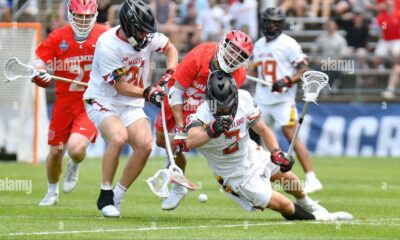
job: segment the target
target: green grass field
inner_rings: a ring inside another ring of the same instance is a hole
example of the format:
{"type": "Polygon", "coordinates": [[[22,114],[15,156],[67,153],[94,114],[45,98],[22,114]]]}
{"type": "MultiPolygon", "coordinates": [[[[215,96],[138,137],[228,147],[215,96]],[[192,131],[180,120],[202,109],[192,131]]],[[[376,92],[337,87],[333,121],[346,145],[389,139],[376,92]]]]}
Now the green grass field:
{"type": "MultiPolygon", "coordinates": [[[[290,239],[400,239],[400,159],[366,158],[314,158],[316,171],[325,188],[322,192],[309,195],[331,211],[348,211],[354,215],[355,220],[351,222],[332,222],[328,223],[308,222],[286,222],[280,215],[268,210],[261,212],[246,212],[220,192],[211,172],[203,158],[190,158],[187,175],[191,180],[201,183],[201,190],[189,193],[180,206],[174,211],[161,211],[159,199],[151,193],[144,180],[164,165],[161,158],[152,158],[138,180],[132,185],[123,203],[121,219],[106,219],[101,216],[95,205],[99,191],[101,163],[100,159],[87,159],[81,167],[80,178],[77,188],[70,194],[61,193],[59,205],[45,209],[37,206],[47,190],[44,165],[35,166],[24,164],[0,163],[0,181],[22,179],[32,180],[32,194],[19,191],[0,191],[0,239],[290,239]],[[200,193],[206,193],[210,199],[205,203],[200,203],[197,198],[200,193]]],[[[298,163],[293,170],[302,178],[304,177],[298,163]]],[[[124,165],[121,161],[120,168],[124,165]]]]}

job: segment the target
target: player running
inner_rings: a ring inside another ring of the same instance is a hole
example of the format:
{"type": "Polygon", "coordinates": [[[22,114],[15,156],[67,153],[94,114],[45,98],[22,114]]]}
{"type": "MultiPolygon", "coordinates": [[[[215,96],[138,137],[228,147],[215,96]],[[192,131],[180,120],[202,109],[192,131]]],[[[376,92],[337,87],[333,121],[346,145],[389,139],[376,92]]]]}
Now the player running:
{"type": "MultiPolygon", "coordinates": [[[[246,71],[245,66],[253,52],[253,44],[251,39],[243,32],[234,30],[226,34],[219,43],[210,42],[201,44],[190,51],[178,65],[175,72],[168,83],[169,89],[168,98],[164,102],[168,132],[175,128],[175,136],[174,145],[179,147],[182,151],[187,151],[184,141],[186,133],[184,128],[186,117],[190,114],[196,112],[197,108],[205,98],[205,89],[208,77],[210,73],[220,69],[232,75],[239,87],[243,84],[246,78],[246,71]]],[[[177,184],[172,184],[170,195],[162,203],[162,209],[167,210],[174,210],[187,193],[187,188],[177,184]]],[[[165,148],[165,142],[160,112],[155,124],[157,145],[165,148]]],[[[176,164],[184,171],[186,164],[186,160],[181,151],[177,153],[176,164]]],[[[160,83],[162,86],[169,78],[161,79],[165,81],[160,83]]]]}
{"type": "Polygon", "coordinates": [[[299,180],[295,174],[290,171],[292,167],[294,160],[279,148],[278,143],[272,131],[261,120],[261,112],[254,105],[251,95],[243,90],[238,90],[231,76],[221,71],[211,73],[206,89],[207,99],[198,109],[196,113],[189,116],[187,128],[188,132],[187,147],[191,149],[195,148],[207,158],[209,167],[212,169],[217,180],[228,195],[246,210],[253,210],[269,208],[279,212],[288,220],[351,220],[353,216],[344,212],[330,213],[306,195],[303,190],[299,180]],[[272,189],[270,181],[280,181],[283,186],[288,185],[285,191],[296,198],[296,203],[292,203],[288,198],[272,189]],[[249,138],[248,128],[253,129],[263,140],[270,153],[266,152],[262,148],[249,138]]]}
{"type": "MultiPolygon", "coordinates": [[[[48,183],[48,191],[45,197],[39,204],[41,206],[51,206],[57,204],[59,193],[58,184],[62,168],[62,160],[67,150],[70,158],[64,179],[62,189],[66,193],[72,191],[76,184],[78,179],[79,164],[84,160],[89,143],[95,141],[97,132],[95,127],[88,118],[83,103],[82,98],[85,88],[76,84],[57,81],[55,84],[55,92],[56,98],[52,112],[52,116],[49,128],[48,137],[48,143],[50,146],[50,151],[46,160],[46,164],[48,183]]],[[[105,27],[101,25],[95,24],[97,13],[97,5],[95,0],[70,0],[68,3],[68,12],[69,24],[53,31],[44,42],[40,45],[36,51],[38,59],[35,67],[40,74],[32,79],[37,85],[45,88],[49,86],[51,78],[46,70],[52,68],[56,76],[72,79],[81,82],[88,82],[95,48],[96,41],[101,34],[106,31],[105,27]]]]}
{"type": "MultiPolygon", "coordinates": [[[[281,9],[273,8],[267,8],[262,15],[261,20],[262,31],[264,36],[255,43],[253,60],[257,67],[259,79],[260,78],[272,83],[272,87],[260,84],[257,84],[254,98],[256,102],[263,114],[263,119],[267,125],[276,128],[281,128],[287,140],[291,142],[296,128],[297,112],[295,101],[297,86],[301,75],[308,70],[307,56],[303,53],[301,48],[297,41],[282,32],[285,24],[285,16],[281,9]]],[[[320,190],[324,187],[317,178],[313,170],[311,160],[307,149],[300,139],[297,139],[294,149],[306,175],[305,186],[305,192],[310,193],[320,190]]]]}
{"type": "Polygon", "coordinates": [[[97,203],[97,207],[105,217],[120,217],[120,205],[126,191],[138,176],[144,167],[152,149],[152,137],[150,125],[147,117],[143,110],[145,100],[160,106],[163,99],[164,93],[160,86],[148,86],[145,82],[149,76],[150,58],[152,52],[161,52],[165,55],[168,69],[174,69],[178,61],[178,51],[165,35],[156,32],[155,19],[148,5],[140,0],[126,0],[123,4],[119,14],[120,24],[103,34],[98,40],[93,63],[93,68],[90,76],[91,80],[84,96],[86,109],[89,117],[99,130],[108,143],[103,159],[101,191],[97,203]],[[118,165],[120,153],[127,142],[134,151],[133,155],[129,158],[119,182],[113,190],[112,184],[118,165]]]}

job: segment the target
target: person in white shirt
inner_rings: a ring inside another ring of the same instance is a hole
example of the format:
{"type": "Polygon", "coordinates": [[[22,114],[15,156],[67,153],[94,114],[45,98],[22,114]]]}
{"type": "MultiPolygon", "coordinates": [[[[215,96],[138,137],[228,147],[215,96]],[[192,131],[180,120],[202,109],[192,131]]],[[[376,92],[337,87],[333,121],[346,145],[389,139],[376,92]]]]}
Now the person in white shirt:
{"type": "Polygon", "coordinates": [[[152,141],[151,128],[147,117],[143,110],[145,100],[160,106],[164,96],[163,89],[159,85],[147,86],[146,81],[149,73],[150,61],[150,56],[153,51],[161,52],[166,56],[167,72],[160,81],[168,79],[171,75],[178,61],[178,54],[176,49],[166,36],[156,31],[155,20],[150,8],[142,0],[126,0],[123,4],[119,14],[120,24],[104,33],[97,42],[89,84],[84,96],[86,110],[90,119],[96,126],[108,143],[108,145],[103,157],[102,181],[100,194],[97,204],[98,208],[105,217],[120,217],[120,205],[126,191],[138,176],[144,167],[151,151],[152,141]],[[134,152],[127,162],[120,180],[113,192],[112,184],[118,165],[120,154],[126,142],[131,146],[134,152]]]}
{"type": "Polygon", "coordinates": [[[210,73],[206,88],[206,100],[197,110],[195,114],[189,115],[186,127],[188,131],[188,136],[186,143],[189,149],[195,148],[207,158],[209,167],[213,170],[215,177],[227,194],[231,198],[247,211],[262,210],[268,208],[281,213],[287,220],[352,220],[352,215],[344,212],[330,213],[306,195],[296,175],[290,171],[295,160],[281,150],[273,133],[261,119],[261,111],[254,106],[253,100],[249,92],[242,90],[238,90],[231,75],[220,70],[210,73]],[[284,185],[289,185],[283,189],[297,199],[295,204],[284,195],[272,189],[270,181],[279,181],[284,185]],[[268,152],[251,140],[248,131],[250,127],[260,135],[269,151],[268,152]]]}
{"type": "MultiPolygon", "coordinates": [[[[287,140],[291,142],[295,131],[297,119],[297,110],[295,104],[295,99],[297,88],[297,84],[300,80],[300,76],[308,69],[307,56],[303,53],[301,48],[297,41],[282,32],[285,22],[285,16],[282,10],[275,8],[267,8],[262,15],[260,22],[264,36],[255,43],[253,57],[253,61],[257,68],[258,77],[267,81],[270,85],[257,84],[254,98],[262,112],[264,121],[272,128],[281,128],[287,140]]],[[[298,139],[295,144],[294,149],[301,164],[306,174],[305,189],[307,193],[317,191],[322,189],[322,185],[315,175],[313,171],[311,160],[306,146],[298,139]]]]}

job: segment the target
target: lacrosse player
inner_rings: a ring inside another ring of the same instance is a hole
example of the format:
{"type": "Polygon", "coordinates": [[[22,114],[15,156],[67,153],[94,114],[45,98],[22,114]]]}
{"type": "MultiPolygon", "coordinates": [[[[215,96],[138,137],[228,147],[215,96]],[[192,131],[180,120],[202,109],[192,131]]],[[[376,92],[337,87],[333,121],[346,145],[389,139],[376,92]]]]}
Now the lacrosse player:
{"type": "Polygon", "coordinates": [[[163,90],[158,86],[148,86],[145,82],[149,74],[151,52],[162,52],[166,57],[166,63],[169,70],[175,68],[178,61],[178,51],[165,35],[156,32],[155,19],[148,5],[140,0],[126,0],[123,4],[119,14],[120,24],[104,33],[98,40],[93,63],[93,68],[90,76],[91,80],[88,88],[84,95],[86,109],[89,117],[96,126],[108,143],[108,145],[103,157],[102,181],[100,194],[97,203],[97,207],[105,217],[120,217],[120,207],[124,194],[143,169],[150,154],[152,143],[151,128],[147,117],[143,110],[145,100],[159,107],[164,96],[163,90]],[[113,191],[112,184],[118,165],[120,154],[126,142],[131,146],[134,152],[127,162],[121,178],[113,191]]]}
{"type": "Polygon", "coordinates": [[[217,180],[228,195],[246,210],[252,210],[269,208],[279,212],[288,220],[351,220],[352,216],[348,213],[340,212],[331,214],[324,208],[307,196],[302,189],[300,182],[296,175],[290,171],[295,160],[281,150],[273,133],[261,119],[261,112],[254,105],[251,95],[246,91],[237,89],[236,85],[231,76],[222,71],[214,71],[210,76],[206,90],[207,101],[200,105],[196,113],[189,116],[187,122],[188,137],[186,143],[189,149],[195,148],[208,159],[208,166],[212,169],[217,180]],[[292,187],[287,188],[284,190],[296,198],[296,203],[292,203],[289,199],[280,193],[273,190],[270,181],[280,180],[283,185],[288,181],[296,184],[292,187]],[[270,153],[267,152],[249,138],[248,128],[253,129],[263,140],[270,153]]]}
{"type": "MultiPolygon", "coordinates": [[[[282,32],[285,24],[285,16],[282,10],[275,8],[267,8],[261,17],[261,25],[264,36],[255,43],[253,60],[257,68],[259,78],[263,79],[271,83],[272,86],[257,84],[254,99],[263,114],[263,120],[272,128],[280,127],[288,141],[291,142],[296,127],[297,111],[295,104],[295,98],[297,87],[301,75],[308,70],[307,56],[303,53],[299,44],[292,38],[282,32]]],[[[322,185],[316,176],[313,170],[307,147],[297,138],[294,149],[306,175],[305,186],[305,192],[310,193],[323,189],[322,185]]]]}
{"type": "MultiPolygon", "coordinates": [[[[48,143],[50,146],[50,151],[46,160],[46,164],[48,183],[48,191],[45,197],[39,204],[41,206],[51,206],[57,204],[59,195],[58,184],[62,168],[62,160],[66,151],[71,159],[69,161],[67,171],[64,178],[62,190],[66,192],[72,191],[76,184],[78,179],[79,164],[84,160],[88,144],[95,141],[97,133],[96,129],[87,116],[82,99],[85,88],[74,83],[69,83],[57,81],[55,85],[55,90],[56,98],[52,112],[52,116],[49,128],[48,137],[48,143]]],[[[53,31],[44,42],[40,45],[36,51],[38,59],[34,67],[40,74],[31,80],[38,85],[45,88],[49,86],[51,78],[47,71],[49,69],[53,69],[56,76],[72,79],[81,82],[88,82],[96,41],[101,34],[106,31],[105,27],[94,23],[98,14],[96,0],[70,0],[68,3],[68,12],[69,24],[53,31]]]]}
{"type": "MultiPolygon", "coordinates": [[[[179,147],[180,150],[187,151],[184,138],[186,134],[184,121],[189,114],[194,113],[205,98],[205,89],[208,77],[210,73],[216,70],[222,70],[232,75],[239,87],[244,83],[246,76],[245,66],[252,54],[253,48],[252,40],[243,32],[234,30],[229,32],[223,37],[219,43],[210,42],[201,44],[190,51],[181,61],[172,77],[164,78],[160,85],[166,84],[167,79],[172,78],[168,83],[169,89],[168,98],[164,102],[168,132],[175,128],[174,147],[179,147]]],[[[170,195],[162,203],[162,209],[167,210],[172,210],[176,208],[187,192],[186,188],[177,184],[172,184],[170,195]]],[[[161,111],[155,123],[157,145],[165,148],[165,140],[163,132],[161,111]]],[[[185,169],[186,161],[182,152],[177,152],[176,163],[183,171],[185,169]]]]}

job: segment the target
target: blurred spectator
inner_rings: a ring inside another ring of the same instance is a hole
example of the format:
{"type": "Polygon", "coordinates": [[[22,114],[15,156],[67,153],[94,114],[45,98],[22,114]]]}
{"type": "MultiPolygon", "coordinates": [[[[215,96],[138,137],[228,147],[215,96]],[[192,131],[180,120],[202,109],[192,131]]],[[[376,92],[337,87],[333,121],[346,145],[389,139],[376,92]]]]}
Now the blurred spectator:
{"type": "Polygon", "coordinates": [[[114,17],[116,9],[116,5],[113,5],[111,1],[109,0],[97,0],[98,6],[98,14],[96,22],[99,23],[107,25],[111,27],[115,26],[114,25],[114,17]]]}
{"type": "Polygon", "coordinates": [[[179,25],[175,23],[175,19],[177,10],[177,7],[174,1],[170,0],[154,0],[149,3],[152,10],[155,15],[157,24],[157,30],[169,36],[171,40],[175,45],[177,47],[178,51],[182,51],[186,46],[183,44],[186,43],[188,39],[188,34],[192,31],[192,27],[183,25],[179,25]]]}
{"type": "Polygon", "coordinates": [[[248,34],[252,39],[256,39],[258,35],[257,34],[258,25],[257,24],[257,8],[258,4],[256,0],[238,0],[231,5],[229,9],[229,14],[234,21],[233,24],[233,28],[244,32],[248,34]]]}
{"type": "Polygon", "coordinates": [[[367,44],[369,36],[369,20],[365,19],[363,10],[360,8],[354,8],[352,13],[348,13],[348,19],[341,18],[340,21],[339,26],[346,31],[346,40],[348,44],[349,48],[349,55],[355,54],[357,59],[357,68],[361,69],[363,68],[367,68],[367,54],[368,56],[367,48],[367,44]]]}
{"type": "Polygon", "coordinates": [[[57,13],[53,12],[52,12],[47,15],[46,20],[47,25],[46,26],[46,33],[47,35],[51,33],[55,29],[60,27],[63,26],[64,22],[64,21],[61,20],[59,15],[57,13]]]}
{"type": "Polygon", "coordinates": [[[28,0],[28,5],[26,10],[24,11],[28,14],[32,16],[36,16],[39,12],[38,4],[38,0],[28,0]]]}
{"type": "Polygon", "coordinates": [[[223,19],[226,12],[216,4],[216,0],[209,0],[210,9],[204,10],[198,15],[197,22],[199,24],[200,32],[200,42],[211,41],[218,41],[221,39],[223,32],[223,24],[224,26],[223,19]]]}
{"type": "Polygon", "coordinates": [[[376,47],[375,52],[374,67],[377,67],[383,64],[386,57],[391,56],[392,62],[392,71],[389,78],[387,89],[386,91],[382,93],[382,96],[389,99],[394,97],[394,93],[395,87],[398,81],[399,75],[398,71],[400,60],[399,62],[400,52],[400,12],[396,9],[395,0],[377,0],[377,8],[380,12],[376,17],[376,24],[380,27],[381,33],[381,38],[378,43],[376,47]]]}
{"type": "Polygon", "coordinates": [[[327,18],[331,17],[330,16],[331,10],[331,6],[333,2],[333,0],[310,0],[311,6],[310,12],[307,14],[305,13],[307,2],[307,0],[283,0],[281,5],[279,6],[286,12],[295,12],[294,16],[299,17],[304,17],[307,15],[311,17],[316,17],[319,15],[320,7],[321,3],[322,5],[322,11],[321,16],[327,18]]]}
{"type": "Polygon", "coordinates": [[[180,11],[180,17],[183,19],[191,18],[190,13],[191,8],[192,10],[195,9],[195,13],[199,14],[204,10],[205,10],[209,9],[209,5],[208,0],[183,0],[181,4],[179,9],[180,11]]]}
{"type": "Polygon", "coordinates": [[[0,21],[6,22],[10,22],[12,20],[11,7],[7,1],[5,0],[0,0],[0,21]]]}
{"type": "MultiPolygon", "coordinates": [[[[326,65],[326,62],[330,63],[334,63],[338,60],[346,56],[348,48],[347,43],[345,39],[342,35],[337,32],[337,26],[336,22],[332,20],[328,20],[326,24],[326,32],[322,33],[315,41],[315,47],[313,50],[314,53],[319,53],[319,58],[315,57],[314,61],[318,61],[315,63],[318,65],[324,64],[322,63],[325,62],[325,67],[331,67],[326,65]]],[[[320,69],[324,72],[329,76],[329,82],[333,90],[337,89],[340,83],[340,71],[334,68],[332,69],[320,69]]]]}

